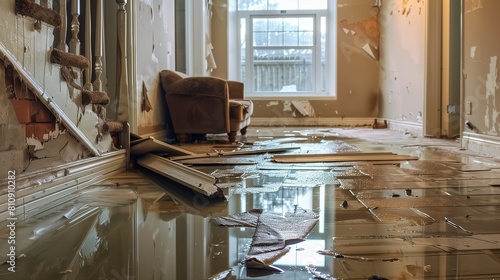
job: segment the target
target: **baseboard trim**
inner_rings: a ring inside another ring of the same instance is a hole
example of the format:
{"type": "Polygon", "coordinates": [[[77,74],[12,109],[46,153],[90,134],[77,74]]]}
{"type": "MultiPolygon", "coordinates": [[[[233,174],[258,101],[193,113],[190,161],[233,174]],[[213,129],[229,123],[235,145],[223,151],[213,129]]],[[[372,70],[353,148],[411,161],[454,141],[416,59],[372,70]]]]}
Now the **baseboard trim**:
{"type": "Polygon", "coordinates": [[[251,124],[250,126],[260,126],[264,127],[268,126],[272,127],[289,126],[314,126],[337,127],[363,127],[367,126],[371,127],[373,123],[375,118],[298,118],[286,117],[280,118],[276,117],[270,118],[256,117],[252,117],[251,124]]]}
{"type": "Polygon", "coordinates": [[[496,136],[484,135],[466,131],[464,130],[462,138],[462,148],[481,154],[488,155],[500,155],[500,137],[496,136]]]}
{"type": "Polygon", "coordinates": [[[423,137],[423,124],[419,123],[410,122],[397,120],[388,120],[388,128],[391,130],[406,133],[410,133],[418,137],[423,137]]]}

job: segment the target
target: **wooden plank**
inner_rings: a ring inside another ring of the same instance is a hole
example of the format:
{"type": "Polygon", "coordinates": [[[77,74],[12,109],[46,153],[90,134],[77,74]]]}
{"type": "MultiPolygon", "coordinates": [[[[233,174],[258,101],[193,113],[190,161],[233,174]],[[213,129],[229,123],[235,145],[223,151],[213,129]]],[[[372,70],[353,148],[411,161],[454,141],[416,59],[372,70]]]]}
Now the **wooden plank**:
{"type": "Polygon", "coordinates": [[[194,153],[184,149],[166,143],[162,141],[156,139],[152,137],[150,137],[143,139],[135,140],[131,142],[131,157],[139,157],[146,154],[150,153],[157,154],[166,154],[170,156],[194,155],[194,153]]]}
{"type": "Polygon", "coordinates": [[[204,158],[225,156],[246,155],[259,154],[272,153],[283,152],[291,150],[300,149],[300,147],[296,146],[291,146],[289,147],[268,148],[256,149],[252,149],[233,151],[226,151],[228,152],[223,151],[203,154],[197,154],[182,156],[171,157],[168,159],[175,161],[204,158]]]}
{"type": "Polygon", "coordinates": [[[278,145],[288,143],[304,142],[308,141],[308,138],[306,137],[285,137],[287,138],[273,139],[274,140],[257,141],[252,144],[256,145],[278,145]]]}
{"type": "Polygon", "coordinates": [[[272,161],[276,162],[285,163],[295,163],[318,162],[343,162],[366,161],[377,161],[418,160],[418,157],[406,155],[401,155],[390,153],[342,153],[340,154],[308,154],[286,155],[273,155],[272,161]]]}
{"type": "Polygon", "coordinates": [[[159,156],[151,154],[148,154],[138,159],[137,163],[141,166],[179,183],[195,191],[205,195],[208,197],[223,197],[223,193],[221,189],[216,186],[217,180],[216,178],[210,175],[159,156]]]}
{"type": "Polygon", "coordinates": [[[191,159],[179,161],[179,163],[181,163],[185,165],[253,165],[257,163],[257,162],[251,159],[238,157],[234,158],[224,157],[210,157],[212,158],[207,158],[191,159]]]}

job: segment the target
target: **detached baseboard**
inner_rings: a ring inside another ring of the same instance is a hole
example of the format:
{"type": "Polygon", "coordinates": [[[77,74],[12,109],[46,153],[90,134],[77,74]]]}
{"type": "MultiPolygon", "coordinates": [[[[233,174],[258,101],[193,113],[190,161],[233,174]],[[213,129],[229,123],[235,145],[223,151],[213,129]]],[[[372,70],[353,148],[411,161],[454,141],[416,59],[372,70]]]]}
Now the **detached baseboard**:
{"type": "Polygon", "coordinates": [[[475,152],[479,154],[499,156],[500,154],[500,137],[480,134],[475,133],[471,132],[465,131],[462,137],[462,148],[475,152]]]}
{"type": "Polygon", "coordinates": [[[349,127],[372,126],[375,118],[313,118],[303,117],[299,118],[285,117],[261,118],[263,117],[252,117],[250,126],[272,126],[276,127],[281,126],[316,126],[337,127],[335,126],[344,127],[349,127]]]}

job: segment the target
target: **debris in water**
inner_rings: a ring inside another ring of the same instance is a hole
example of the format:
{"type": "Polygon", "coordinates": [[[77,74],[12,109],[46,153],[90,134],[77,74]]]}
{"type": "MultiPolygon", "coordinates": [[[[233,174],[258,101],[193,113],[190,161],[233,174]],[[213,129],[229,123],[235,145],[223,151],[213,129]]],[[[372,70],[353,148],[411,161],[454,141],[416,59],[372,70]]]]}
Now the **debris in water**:
{"type": "Polygon", "coordinates": [[[228,270],[223,271],[212,276],[207,279],[208,280],[227,280],[231,279],[232,274],[233,270],[232,269],[228,269],[228,270]]]}
{"type": "Polygon", "coordinates": [[[311,274],[313,275],[314,279],[327,280],[335,280],[337,279],[333,277],[328,274],[324,274],[318,271],[317,270],[316,266],[310,264],[306,266],[307,271],[311,274]]]}
{"type": "Polygon", "coordinates": [[[335,258],[340,258],[354,260],[358,261],[375,262],[395,262],[400,260],[397,258],[372,258],[368,257],[356,256],[343,255],[330,250],[320,250],[316,252],[318,253],[318,254],[327,256],[331,256],[335,258]]]}
{"type": "Polygon", "coordinates": [[[222,226],[235,227],[251,227],[256,228],[246,260],[247,267],[255,268],[268,267],[291,250],[288,245],[303,242],[318,222],[318,215],[311,210],[306,210],[296,206],[293,213],[289,212],[283,216],[271,213],[264,213],[259,209],[230,216],[213,218],[212,221],[222,226]]]}
{"type": "Polygon", "coordinates": [[[368,280],[389,280],[389,279],[379,276],[375,275],[373,275],[369,277],[368,280]]]}

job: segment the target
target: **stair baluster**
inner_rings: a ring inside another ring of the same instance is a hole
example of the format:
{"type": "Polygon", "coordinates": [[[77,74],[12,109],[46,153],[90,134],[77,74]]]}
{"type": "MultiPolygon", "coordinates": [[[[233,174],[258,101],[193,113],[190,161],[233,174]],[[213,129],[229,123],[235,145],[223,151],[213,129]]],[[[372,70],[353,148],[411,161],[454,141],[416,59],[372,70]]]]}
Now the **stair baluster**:
{"type": "Polygon", "coordinates": [[[59,38],[60,40],[57,48],[63,51],[67,51],[68,47],[66,43],[67,22],[66,7],[66,0],[62,0],[61,2],[60,0],[60,11],[59,11],[61,19],[61,24],[59,28],[59,38]]]}
{"type": "Polygon", "coordinates": [[[79,25],[78,17],[80,13],[80,1],[78,0],[72,0],[71,5],[71,15],[72,13],[71,29],[72,37],[70,41],[70,52],[79,55],[80,53],[80,41],[78,37],[79,31],[79,25]]]}
{"type": "Polygon", "coordinates": [[[103,33],[102,31],[104,27],[103,22],[103,0],[97,0],[96,13],[96,17],[95,40],[95,74],[96,78],[94,82],[94,91],[102,91],[102,81],[101,77],[103,70],[103,64],[102,60],[103,52],[103,33]]]}
{"type": "Polygon", "coordinates": [[[84,86],[85,90],[91,91],[93,90],[92,81],[91,83],[92,75],[92,64],[93,66],[92,57],[92,46],[91,42],[92,42],[91,36],[92,32],[91,11],[91,0],[86,0],[85,11],[85,55],[89,61],[89,66],[85,70],[85,84],[84,86]]]}

